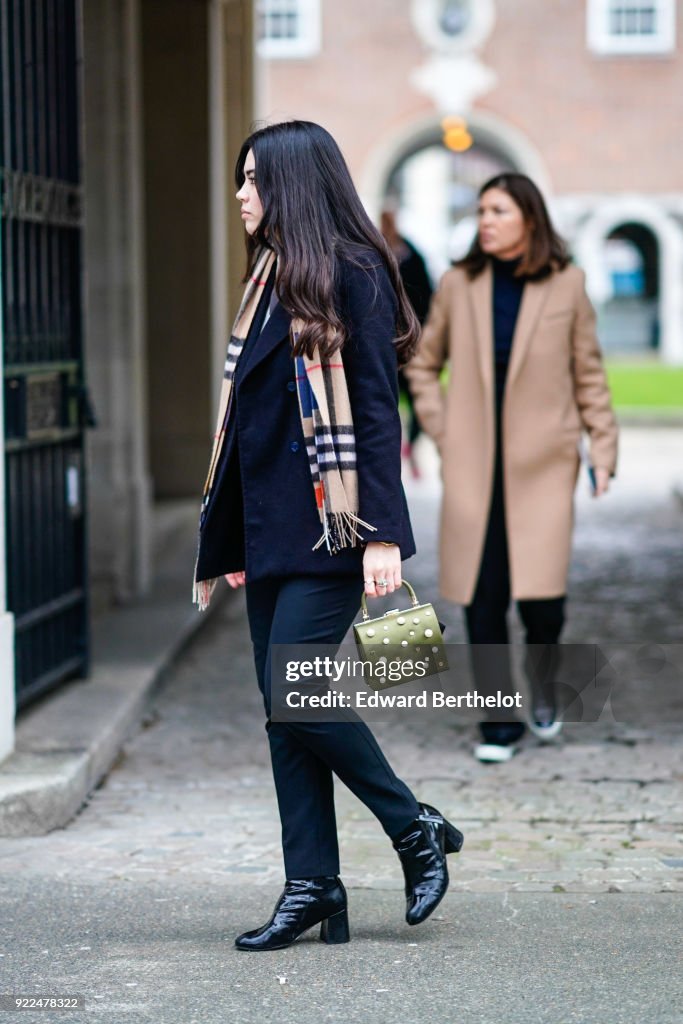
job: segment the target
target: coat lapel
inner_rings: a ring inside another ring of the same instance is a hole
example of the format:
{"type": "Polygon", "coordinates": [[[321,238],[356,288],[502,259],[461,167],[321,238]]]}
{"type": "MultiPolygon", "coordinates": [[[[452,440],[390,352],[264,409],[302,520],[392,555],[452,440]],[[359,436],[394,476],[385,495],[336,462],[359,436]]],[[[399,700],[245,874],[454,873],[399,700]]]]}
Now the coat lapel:
{"type": "Polygon", "coordinates": [[[493,322],[492,270],[489,262],[483,271],[475,278],[468,289],[476,331],[478,358],[485,391],[492,394],[493,390],[493,322]]]}
{"type": "Polygon", "coordinates": [[[508,389],[517,375],[525,357],[539,318],[552,286],[554,274],[540,281],[528,281],[525,285],[512,343],[506,386],[508,389]]]}
{"type": "Polygon", "coordinates": [[[245,352],[246,364],[239,376],[241,381],[249,374],[284,340],[289,338],[289,330],[291,318],[279,301],[274,308],[265,326],[245,352]]]}

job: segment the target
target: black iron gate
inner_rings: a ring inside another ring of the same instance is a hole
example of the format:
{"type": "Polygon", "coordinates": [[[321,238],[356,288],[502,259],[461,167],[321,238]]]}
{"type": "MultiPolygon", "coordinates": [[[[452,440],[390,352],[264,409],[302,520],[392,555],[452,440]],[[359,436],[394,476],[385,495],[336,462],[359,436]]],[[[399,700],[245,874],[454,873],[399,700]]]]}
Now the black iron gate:
{"type": "Polygon", "coordinates": [[[80,181],[80,0],[0,0],[0,44],[2,224],[2,326],[4,350],[4,376],[8,605],[15,616],[17,702],[20,707],[59,682],[86,672],[88,648],[83,455],[83,378],[81,324],[82,195],[80,181]]]}

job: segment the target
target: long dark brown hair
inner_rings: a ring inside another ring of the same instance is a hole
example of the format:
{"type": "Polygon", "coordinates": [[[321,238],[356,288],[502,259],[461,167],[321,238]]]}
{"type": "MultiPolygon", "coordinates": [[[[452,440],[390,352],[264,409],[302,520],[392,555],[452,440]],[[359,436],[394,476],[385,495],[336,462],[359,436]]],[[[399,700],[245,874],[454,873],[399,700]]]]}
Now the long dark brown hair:
{"type": "MultiPolygon", "coordinates": [[[[532,180],[524,174],[510,172],[497,175],[485,183],[479,191],[479,200],[489,190],[495,188],[506,192],[520,209],[528,232],[528,245],[515,274],[532,280],[541,280],[557,270],[563,269],[570,261],[567,245],[554,228],[541,192],[532,180]]],[[[474,279],[484,270],[491,257],[482,250],[478,232],[469,251],[456,265],[464,268],[469,278],[474,279]]]]}
{"type": "Polygon", "coordinates": [[[414,353],[419,337],[419,324],[405,292],[394,255],[365,212],[338,144],[324,128],[312,122],[296,120],[267,126],[253,132],[242,145],[235,168],[237,189],[243,187],[245,159],[250,148],[254,153],[256,185],[264,213],[258,229],[246,238],[249,275],[256,250],[265,243],[278,254],[277,295],[287,311],[306,322],[293,351],[311,356],[316,346],[325,359],[345,344],[349,333],[335,302],[335,285],[340,281],[341,261],[346,260],[368,269],[368,264],[385,266],[398,300],[395,343],[399,364],[405,364],[414,353]]]}

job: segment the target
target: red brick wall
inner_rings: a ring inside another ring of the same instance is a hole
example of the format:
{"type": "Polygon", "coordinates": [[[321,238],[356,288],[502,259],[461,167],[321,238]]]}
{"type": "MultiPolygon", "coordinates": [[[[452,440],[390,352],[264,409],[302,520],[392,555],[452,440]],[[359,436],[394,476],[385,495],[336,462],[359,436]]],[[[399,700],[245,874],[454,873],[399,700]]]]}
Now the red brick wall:
{"type": "MultiPolygon", "coordinates": [[[[479,53],[483,62],[498,74],[499,86],[476,102],[475,109],[487,110],[519,129],[544,157],[555,192],[598,191],[679,192],[683,187],[683,58],[680,45],[675,55],[660,57],[606,57],[593,54],[587,49],[585,3],[580,0],[498,0],[496,26],[479,53]]],[[[267,62],[264,114],[272,117],[295,116],[320,121],[337,137],[356,177],[362,173],[368,153],[382,137],[412,120],[435,111],[430,100],[414,90],[408,74],[427,58],[429,51],[416,34],[410,18],[408,0],[323,0],[323,49],[312,60],[267,62]]],[[[683,0],[678,0],[678,38],[683,37],[683,0]]]]}
{"type": "MultiPolygon", "coordinates": [[[[679,191],[683,186],[683,62],[680,51],[671,57],[607,57],[594,54],[586,48],[586,4],[572,0],[505,0],[499,4],[496,27],[481,55],[500,77],[499,87],[478,104],[506,118],[527,134],[545,157],[556,191],[679,191]]],[[[683,24],[683,4],[678,4],[679,39],[683,24]]]]}

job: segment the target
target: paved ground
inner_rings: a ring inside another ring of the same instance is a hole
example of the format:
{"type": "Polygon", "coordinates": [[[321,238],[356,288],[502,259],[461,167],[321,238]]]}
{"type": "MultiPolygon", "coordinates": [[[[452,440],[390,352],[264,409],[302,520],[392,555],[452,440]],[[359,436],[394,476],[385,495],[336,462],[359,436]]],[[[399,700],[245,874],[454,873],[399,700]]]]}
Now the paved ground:
{"type": "Polygon", "coordinates": [[[175,877],[172,883],[134,880],[105,885],[83,881],[15,880],[13,891],[17,906],[8,924],[16,935],[12,960],[2,972],[2,988],[16,992],[85,993],[86,1012],[0,1014],[0,1018],[27,1024],[83,1024],[84,1020],[120,1024],[397,1024],[681,1024],[680,936],[683,932],[683,903],[666,895],[550,895],[539,893],[449,894],[431,921],[413,930],[402,923],[397,893],[349,891],[353,941],[344,946],[326,947],[312,931],[287,950],[261,955],[236,952],[232,946],[235,925],[261,920],[265,905],[274,902],[275,890],[175,877]],[[34,914],[21,914],[20,906],[32,906],[34,914]]]}
{"type": "MultiPolygon", "coordinates": [[[[344,879],[352,893],[355,942],[338,954],[314,944],[256,960],[231,950],[233,934],[266,920],[282,879],[277,819],[260,704],[244,629],[243,594],[233,595],[174,667],[138,735],[127,744],[114,770],[69,827],[40,838],[0,840],[0,949],[3,991],[84,990],[99,1018],[132,1021],[330,1020],[489,1021],[681,1022],[680,944],[683,882],[683,790],[681,690],[671,686],[650,701],[647,677],[630,688],[622,722],[606,713],[598,723],[571,725],[553,746],[531,739],[508,766],[481,766],[471,758],[472,726],[444,719],[430,726],[417,720],[382,723],[375,728],[391,761],[419,795],[443,809],[467,834],[461,857],[451,859],[451,891],[435,920],[415,931],[402,924],[400,865],[378,825],[343,787],[337,787],[344,879]],[[322,1008],[320,992],[326,985],[330,999],[322,1008]]],[[[672,492],[683,446],[678,432],[625,430],[620,480],[602,502],[593,502],[580,490],[567,641],[683,645],[683,508],[672,492]]],[[[438,485],[429,450],[424,451],[425,479],[407,484],[422,556],[405,575],[435,601],[435,544],[438,485]]],[[[462,639],[460,612],[440,602],[451,642],[462,639]]]]}

